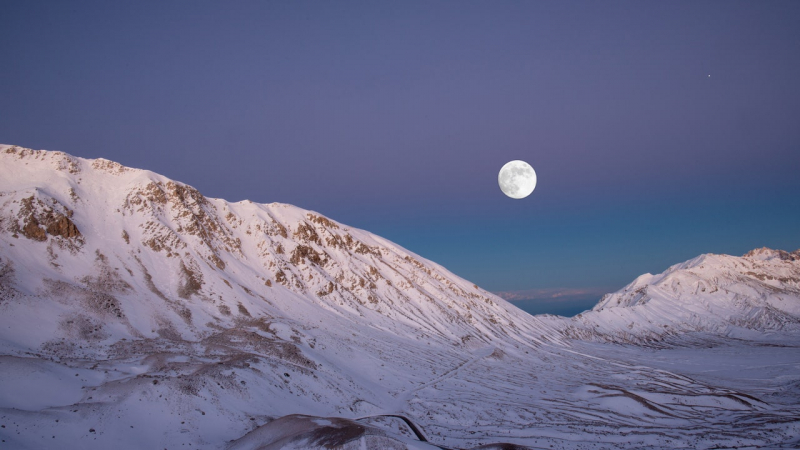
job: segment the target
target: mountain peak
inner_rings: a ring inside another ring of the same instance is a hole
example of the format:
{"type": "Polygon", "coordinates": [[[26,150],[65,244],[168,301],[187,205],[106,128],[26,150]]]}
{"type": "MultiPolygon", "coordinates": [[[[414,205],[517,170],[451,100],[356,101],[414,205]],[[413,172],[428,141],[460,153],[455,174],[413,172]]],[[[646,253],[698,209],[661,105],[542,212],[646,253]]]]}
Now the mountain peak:
{"type": "Polygon", "coordinates": [[[800,249],[796,250],[793,252],[789,252],[782,250],[771,249],[767,247],[761,247],[747,252],[743,257],[755,260],[765,260],[778,259],[786,261],[791,261],[800,260],[800,249]]]}
{"type": "Polygon", "coordinates": [[[718,334],[743,336],[753,330],[774,333],[800,333],[800,253],[761,248],[750,251],[742,257],[713,254],[705,254],[671,267],[661,274],[641,276],[617,292],[604,296],[590,314],[585,314],[576,320],[603,330],[604,339],[620,340],[659,340],[665,336],[684,334],[688,332],[709,332],[718,334]]]}

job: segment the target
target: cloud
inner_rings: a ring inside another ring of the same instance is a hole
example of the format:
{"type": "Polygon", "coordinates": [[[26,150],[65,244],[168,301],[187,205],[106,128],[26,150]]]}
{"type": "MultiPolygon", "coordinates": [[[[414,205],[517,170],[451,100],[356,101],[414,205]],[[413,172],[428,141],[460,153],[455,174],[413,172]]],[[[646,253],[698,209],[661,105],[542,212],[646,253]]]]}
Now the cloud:
{"type": "Polygon", "coordinates": [[[591,287],[589,288],[556,288],[534,289],[494,292],[495,294],[504,299],[511,302],[533,300],[538,300],[544,302],[568,302],[578,300],[582,300],[591,297],[596,297],[598,301],[605,293],[614,291],[606,287],[591,287]]]}
{"type": "Polygon", "coordinates": [[[515,306],[532,315],[541,314],[551,314],[569,317],[590,309],[597,304],[604,294],[615,290],[604,287],[591,287],[589,288],[560,288],[532,289],[512,291],[494,292],[499,296],[510,302],[515,306]]]}

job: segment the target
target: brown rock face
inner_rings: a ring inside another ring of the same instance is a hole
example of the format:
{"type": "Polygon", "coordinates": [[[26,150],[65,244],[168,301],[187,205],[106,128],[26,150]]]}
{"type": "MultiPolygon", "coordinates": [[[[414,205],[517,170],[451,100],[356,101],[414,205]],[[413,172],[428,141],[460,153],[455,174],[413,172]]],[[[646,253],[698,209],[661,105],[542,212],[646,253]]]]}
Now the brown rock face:
{"type": "Polygon", "coordinates": [[[293,251],[290,261],[292,264],[297,265],[301,263],[306,259],[313,263],[319,265],[324,263],[319,253],[315,251],[312,247],[305,245],[298,245],[293,251]]]}
{"type": "Polygon", "coordinates": [[[74,223],[67,217],[59,214],[54,217],[52,222],[48,223],[46,230],[49,235],[60,236],[66,238],[72,238],[82,236],[74,223]]]}
{"type": "Polygon", "coordinates": [[[167,255],[178,254],[179,250],[186,248],[189,242],[188,237],[193,236],[199,238],[205,248],[204,257],[219,269],[224,270],[226,266],[220,255],[225,252],[232,253],[238,257],[242,257],[240,239],[234,238],[230,228],[225,225],[225,220],[219,214],[214,205],[194,188],[171,181],[165,183],[153,181],[145,186],[131,190],[126,198],[125,209],[132,213],[145,215],[149,220],[145,226],[144,243],[155,251],[165,251],[167,255]],[[167,215],[179,226],[174,231],[162,223],[157,217],[162,214],[167,215]]]}
{"type": "Polygon", "coordinates": [[[763,254],[771,255],[776,256],[782,260],[787,261],[793,261],[800,260],[800,249],[793,252],[789,252],[782,250],[776,250],[765,247],[760,248],[752,250],[745,254],[744,257],[754,257],[763,254]]]}
{"type": "MultiPolygon", "coordinates": [[[[68,216],[57,212],[51,207],[43,202],[31,196],[22,200],[22,206],[19,212],[19,218],[23,220],[24,225],[18,230],[26,238],[38,241],[45,241],[48,235],[66,238],[80,238],[81,234],[76,225],[72,222],[68,216]]],[[[66,211],[71,217],[71,210],[66,211]]]]}
{"type": "Polygon", "coordinates": [[[35,218],[31,217],[25,224],[21,230],[22,235],[29,239],[40,241],[45,241],[47,238],[45,229],[41,228],[35,218]]]}

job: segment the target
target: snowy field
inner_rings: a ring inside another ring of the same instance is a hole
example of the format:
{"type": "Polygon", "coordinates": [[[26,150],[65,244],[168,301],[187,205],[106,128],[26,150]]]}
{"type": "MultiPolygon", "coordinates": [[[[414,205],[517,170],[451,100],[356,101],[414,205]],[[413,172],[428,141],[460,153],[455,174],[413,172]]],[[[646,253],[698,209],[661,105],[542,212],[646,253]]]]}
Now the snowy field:
{"type": "Polygon", "coordinates": [[[317,353],[312,362],[316,369],[279,363],[256,354],[193,355],[191,348],[145,349],[119,360],[47,362],[37,358],[3,357],[1,361],[0,419],[3,448],[219,448],[278,417],[293,414],[355,418],[379,414],[404,414],[414,421],[432,443],[452,448],[466,448],[504,441],[536,448],[574,449],[633,448],[796,448],[800,442],[800,347],[729,340],[710,348],[679,348],[653,349],[613,344],[574,343],[570,346],[548,345],[537,348],[494,347],[445,351],[417,344],[412,351],[401,351],[402,343],[376,342],[354,355],[342,344],[317,353]]]}

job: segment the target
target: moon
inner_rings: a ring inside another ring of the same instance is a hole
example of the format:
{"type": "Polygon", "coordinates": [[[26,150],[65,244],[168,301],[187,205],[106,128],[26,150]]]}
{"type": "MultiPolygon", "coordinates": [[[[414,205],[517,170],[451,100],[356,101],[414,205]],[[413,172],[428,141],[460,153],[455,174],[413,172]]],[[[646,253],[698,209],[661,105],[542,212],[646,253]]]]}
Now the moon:
{"type": "Polygon", "coordinates": [[[514,160],[505,164],[501,169],[498,176],[498,184],[503,193],[509,197],[516,199],[521,199],[526,197],[532,193],[537,183],[537,177],[535,171],[527,162],[519,160],[514,160]]]}

